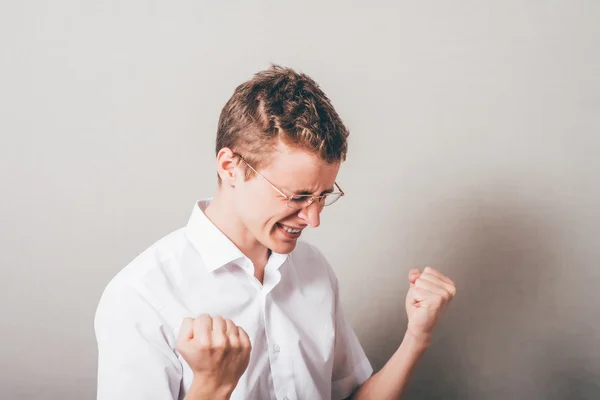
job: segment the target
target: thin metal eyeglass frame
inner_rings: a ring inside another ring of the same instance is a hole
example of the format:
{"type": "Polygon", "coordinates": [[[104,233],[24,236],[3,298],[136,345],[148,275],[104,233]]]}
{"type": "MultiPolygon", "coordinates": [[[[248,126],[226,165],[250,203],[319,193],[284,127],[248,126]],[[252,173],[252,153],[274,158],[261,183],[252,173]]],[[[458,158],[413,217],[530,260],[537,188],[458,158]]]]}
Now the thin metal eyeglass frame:
{"type": "Polygon", "coordinates": [[[239,154],[233,153],[234,155],[238,157],[254,172],[272,187],[276,191],[282,196],[286,199],[286,205],[290,208],[294,208],[301,209],[309,206],[318,199],[323,199],[323,207],[332,205],[340,198],[345,195],[344,191],[341,188],[335,181],[334,183],[335,187],[340,191],[338,192],[333,192],[318,196],[308,195],[300,195],[288,196],[280,189],[272,183],[255,169],[239,154]],[[307,198],[306,204],[299,207],[291,207],[289,203],[296,198],[307,198]],[[333,202],[325,206],[325,198],[332,194],[339,195],[337,199],[333,202]]]}

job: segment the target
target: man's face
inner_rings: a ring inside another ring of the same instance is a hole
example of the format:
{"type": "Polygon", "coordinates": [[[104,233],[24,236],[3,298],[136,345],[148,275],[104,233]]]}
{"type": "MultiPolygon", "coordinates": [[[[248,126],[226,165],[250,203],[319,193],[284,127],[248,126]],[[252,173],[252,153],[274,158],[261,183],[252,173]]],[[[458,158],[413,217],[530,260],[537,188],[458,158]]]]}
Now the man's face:
{"type": "MultiPolygon", "coordinates": [[[[252,178],[244,182],[242,178],[243,174],[241,169],[236,183],[235,206],[239,217],[248,231],[258,242],[277,253],[286,254],[291,252],[295,248],[297,240],[302,235],[302,230],[308,226],[315,227],[319,226],[322,207],[317,201],[300,210],[287,207],[287,200],[263,179],[255,174],[252,178]],[[298,232],[290,232],[290,230],[301,230],[298,232]]],[[[340,163],[329,164],[312,154],[280,143],[272,155],[270,164],[257,171],[261,174],[287,196],[306,194],[317,196],[332,190],[340,167],[340,163]]],[[[246,167],[241,159],[238,168],[246,167]]]]}

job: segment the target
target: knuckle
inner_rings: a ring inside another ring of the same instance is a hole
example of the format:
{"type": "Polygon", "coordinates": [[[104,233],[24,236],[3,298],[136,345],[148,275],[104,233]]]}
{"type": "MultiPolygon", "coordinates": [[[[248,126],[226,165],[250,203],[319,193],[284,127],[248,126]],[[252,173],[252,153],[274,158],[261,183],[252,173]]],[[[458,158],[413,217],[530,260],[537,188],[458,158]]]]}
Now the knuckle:
{"type": "Polygon", "coordinates": [[[229,347],[229,341],[227,337],[223,335],[219,335],[214,338],[213,339],[212,344],[212,348],[217,349],[225,349],[229,347]]]}
{"type": "Polygon", "coordinates": [[[234,322],[232,320],[228,319],[224,321],[225,322],[227,329],[233,332],[233,333],[237,333],[238,329],[238,328],[234,322]]]}
{"type": "Polygon", "coordinates": [[[210,342],[200,342],[197,346],[198,350],[202,352],[206,352],[211,350],[213,346],[210,342]]]}
{"type": "Polygon", "coordinates": [[[246,339],[242,339],[244,340],[240,340],[240,346],[245,349],[250,349],[252,348],[252,344],[251,344],[250,340],[246,339]]]}

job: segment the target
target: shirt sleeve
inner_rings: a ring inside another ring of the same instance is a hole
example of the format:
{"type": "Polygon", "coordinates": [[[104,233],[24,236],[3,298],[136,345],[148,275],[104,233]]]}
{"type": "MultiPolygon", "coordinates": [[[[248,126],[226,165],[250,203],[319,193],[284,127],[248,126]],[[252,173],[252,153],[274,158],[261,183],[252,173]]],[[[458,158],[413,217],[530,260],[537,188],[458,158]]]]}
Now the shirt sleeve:
{"type": "Polygon", "coordinates": [[[98,347],[98,377],[97,400],[127,400],[178,399],[180,390],[182,375],[182,367],[174,350],[175,341],[173,332],[161,317],[155,305],[133,288],[116,288],[109,285],[103,294],[95,315],[95,330],[98,347]]]}
{"type": "Polygon", "coordinates": [[[354,390],[368,379],[374,371],[354,331],[345,318],[343,310],[340,301],[337,279],[334,280],[335,298],[335,319],[336,329],[334,349],[334,361],[332,377],[332,392],[331,397],[333,400],[340,399],[344,399],[351,395],[354,390]]]}

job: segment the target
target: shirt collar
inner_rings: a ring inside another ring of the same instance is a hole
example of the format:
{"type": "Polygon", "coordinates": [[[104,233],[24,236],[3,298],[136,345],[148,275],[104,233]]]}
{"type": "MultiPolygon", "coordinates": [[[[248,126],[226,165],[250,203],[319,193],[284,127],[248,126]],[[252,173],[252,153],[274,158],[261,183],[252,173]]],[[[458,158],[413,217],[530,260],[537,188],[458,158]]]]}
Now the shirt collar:
{"type": "MultiPolygon", "coordinates": [[[[236,260],[246,260],[247,258],[235,244],[205,215],[204,211],[213,199],[211,198],[199,200],[195,205],[185,230],[187,237],[203,259],[207,269],[212,272],[236,260]]],[[[273,268],[277,269],[284,263],[288,256],[287,254],[280,254],[272,252],[268,262],[273,268]]]]}

